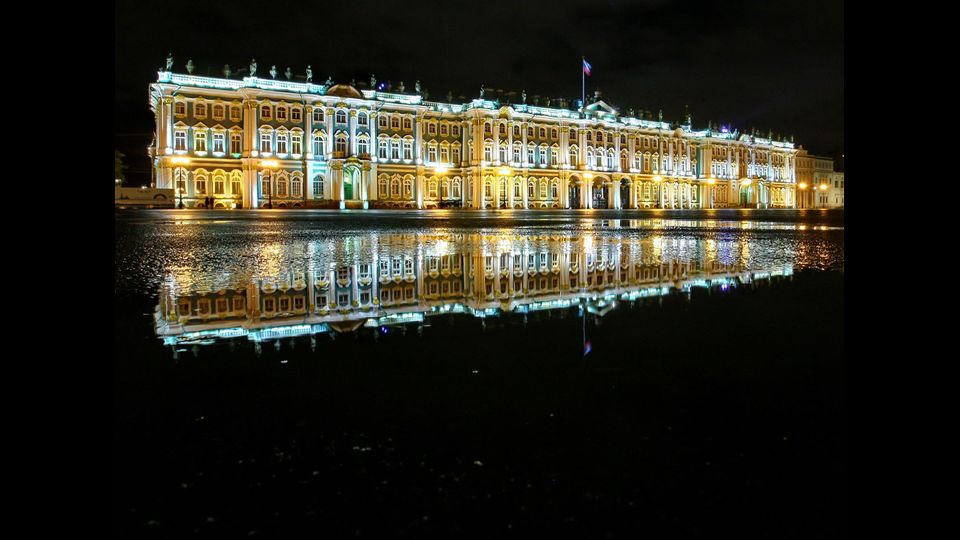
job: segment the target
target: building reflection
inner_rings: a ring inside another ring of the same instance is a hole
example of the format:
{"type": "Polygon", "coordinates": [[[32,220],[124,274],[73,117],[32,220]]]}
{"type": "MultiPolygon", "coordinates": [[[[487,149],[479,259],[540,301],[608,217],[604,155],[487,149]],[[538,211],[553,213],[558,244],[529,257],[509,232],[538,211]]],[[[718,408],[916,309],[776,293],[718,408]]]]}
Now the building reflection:
{"type": "Polygon", "coordinates": [[[520,235],[516,233],[447,233],[371,235],[364,239],[331,240],[329,245],[311,246],[311,256],[304,268],[280,272],[268,277],[230,277],[238,286],[205,291],[203,276],[173,277],[166,279],[155,314],[156,333],[168,344],[203,343],[220,338],[246,337],[255,342],[302,335],[332,332],[339,333],[401,325],[422,325],[431,317],[457,313],[483,318],[505,314],[584,307],[587,312],[603,316],[620,302],[689,291],[696,287],[733,287],[772,277],[792,275],[792,267],[749,269],[742,254],[713,239],[665,239],[661,236],[629,237],[610,235],[520,235]],[[354,258],[352,263],[342,262],[345,256],[354,258]]]}

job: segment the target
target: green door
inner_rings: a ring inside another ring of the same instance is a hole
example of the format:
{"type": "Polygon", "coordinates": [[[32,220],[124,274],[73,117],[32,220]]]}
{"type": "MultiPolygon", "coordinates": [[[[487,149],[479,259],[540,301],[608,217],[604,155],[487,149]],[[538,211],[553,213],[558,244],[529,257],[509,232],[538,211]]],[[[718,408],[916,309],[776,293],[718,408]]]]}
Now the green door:
{"type": "Polygon", "coordinates": [[[344,174],[344,200],[353,200],[353,183],[352,174],[344,174]]]}

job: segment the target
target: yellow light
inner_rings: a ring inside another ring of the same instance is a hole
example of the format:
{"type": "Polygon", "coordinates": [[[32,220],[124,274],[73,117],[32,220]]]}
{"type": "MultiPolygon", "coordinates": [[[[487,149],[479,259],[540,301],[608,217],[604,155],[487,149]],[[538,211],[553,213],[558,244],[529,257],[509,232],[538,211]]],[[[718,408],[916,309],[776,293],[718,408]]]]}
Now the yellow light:
{"type": "Polygon", "coordinates": [[[502,167],[498,169],[498,174],[504,176],[509,175],[511,172],[509,168],[505,167],[502,167]]]}
{"type": "Polygon", "coordinates": [[[262,160],[261,164],[265,167],[272,167],[270,168],[278,167],[279,165],[278,161],[274,160],[262,160]]]}
{"type": "Polygon", "coordinates": [[[658,175],[655,175],[653,179],[654,182],[660,182],[662,181],[662,177],[658,175]]]}
{"type": "Polygon", "coordinates": [[[435,172],[438,174],[444,174],[446,173],[448,169],[446,167],[442,166],[438,166],[436,167],[435,168],[435,172]]]}
{"type": "Polygon", "coordinates": [[[829,188],[828,187],[826,184],[821,184],[820,187],[821,190],[825,190],[829,188]]]}
{"type": "Polygon", "coordinates": [[[171,162],[177,164],[188,164],[190,163],[190,159],[186,157],[175,157],[171,159],[171,162]]]}
{"type": "Polygon", "coordinates": [[[716,183],[716,180],[713,178],[709,178],[707,181],[707,183],[712,185],[716,183]]]}
{"type": "Polygon", "coordinates": [[[594,176],[591,172],[587,172],[584,174],[584,178],[588,180],[592,179],[594,176]]]}
{"type": "Polygon", "coordinates": [[[746,186],[750,185],[752,182],[752,180],[748,179],[746,179],[741,182],[741,185],[746,186]]]}
{"type": "Polygon", "coordinates": [[[802,182],[797,186],[802,190],[807,188],[808,186],[806,183],[802,182]]]}

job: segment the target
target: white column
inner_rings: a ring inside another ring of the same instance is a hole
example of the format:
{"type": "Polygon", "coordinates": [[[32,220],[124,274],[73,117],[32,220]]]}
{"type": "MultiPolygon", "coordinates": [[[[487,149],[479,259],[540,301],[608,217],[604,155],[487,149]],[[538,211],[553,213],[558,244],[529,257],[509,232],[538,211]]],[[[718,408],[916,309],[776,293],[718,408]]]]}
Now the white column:
{"type": "Polygon", "coordinates": [[[326,148],[325,150],[326,154],[325,158],[332,155],[335,137],[334,136],[334,122],[335,108],[327,108],[325,116],[326,126],[326,134],[325,144],[326,148]]]}
{"type": "Polygon", "coordinates": [[[313,140],[312,127],[313,105],[305,105],[305,132],[303,144],[305,145],[304,154],[307,160],[311,160],[314,159],[313,150],[313,140]]]}
{"type": "Polygon", "coordinates": [[[357,156],[356,131],[357,111],[352,109],[348,111],[348,121],[349,135],[348,156],[357,156]]]}

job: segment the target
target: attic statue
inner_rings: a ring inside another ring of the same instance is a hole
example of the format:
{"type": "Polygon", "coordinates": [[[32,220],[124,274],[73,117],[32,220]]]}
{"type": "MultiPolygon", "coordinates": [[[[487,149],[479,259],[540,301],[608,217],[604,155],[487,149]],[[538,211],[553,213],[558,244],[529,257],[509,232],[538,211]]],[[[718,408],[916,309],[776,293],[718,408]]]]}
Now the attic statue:
{"type": "Polygon", "coordinates": [[[173,65],[174,61],[172,53],[168,53],[168,56],[166,60],[166,71],[168,72],[172,70],[173,65]]]}
{"type": "Polygon", "coordinates": [[[192,63],[192,59],[189,59],[186,65],[186,68],[188,72],[188,74],[192,74],[194,70],[195,67],[193,61],[192,63]]]}
{"type": "Polygon", "coordinates": [[[312,83],[312,75],[313,75],[311,66],[309,64],[306,69],[306,82],[308,83],[312,83]]]}
{"type": "Polygon", "coordinates": [[[253,59],[250,64],[249,69],[250,76],[253,77],[255,76],[257,68],[257,63],[255,59],[253,59]]]}
{"type": "Polygon", "coordinates": [[[417,80],[415,84],[415,90],[417,94],[420,94],[421,92],[421,85],[419,80],[417,80]]]}
{"type": "Polygon", "coordinates": [[[277,74],[277,70],[275,65],[272,65],[270,70],[269,72],[271,76],[271,77],[275,79],[277,74]]]}

